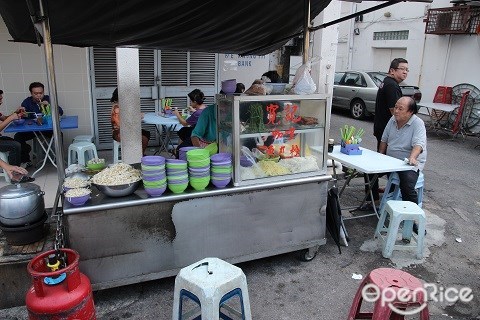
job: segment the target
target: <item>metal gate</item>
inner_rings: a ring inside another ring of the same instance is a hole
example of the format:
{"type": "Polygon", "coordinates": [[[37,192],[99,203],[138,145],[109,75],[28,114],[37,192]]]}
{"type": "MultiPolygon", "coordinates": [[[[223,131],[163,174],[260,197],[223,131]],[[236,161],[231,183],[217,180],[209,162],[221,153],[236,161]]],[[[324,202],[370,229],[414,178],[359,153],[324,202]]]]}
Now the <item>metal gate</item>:
{"type": "MultiPolygon", "coordinates": [[[[161,98],[172,98],[174,107],[184,108],[188,107],[187,93],[194,89],[198,88],[204,92],[207,98],[205,103],[213,103],[215,95],[217,91],[218,55],[211,53],[188,52],[161,50],[139,49],[141,112],[159,112],[161,98]]],[[[117,85],[116,48],[90,48],[90,57],[93,116],[95,140],[98,149],[112,149],[112,144],[110,116],[111,108],[110,98],[117,85]]],[[[143,128],[151,132],[151,145],[158,145],[160,138],[153,125],[142,125],[143,128]]]]}

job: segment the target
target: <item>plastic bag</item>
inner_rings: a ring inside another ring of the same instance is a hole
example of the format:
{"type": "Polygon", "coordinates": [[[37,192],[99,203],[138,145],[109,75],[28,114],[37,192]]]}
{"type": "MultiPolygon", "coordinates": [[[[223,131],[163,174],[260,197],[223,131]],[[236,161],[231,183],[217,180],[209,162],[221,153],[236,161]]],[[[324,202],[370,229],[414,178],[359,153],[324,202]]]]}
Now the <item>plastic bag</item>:
{"type": "Polygon", "coordinates": [[[299,94],[313,94],[316,90],[316,85],[312,78],[310,73],[311,69],[311,61],[306,61],[308,62],[304,64],[297,69],[293,82],[293,89],[294,93],[299,94]]]}

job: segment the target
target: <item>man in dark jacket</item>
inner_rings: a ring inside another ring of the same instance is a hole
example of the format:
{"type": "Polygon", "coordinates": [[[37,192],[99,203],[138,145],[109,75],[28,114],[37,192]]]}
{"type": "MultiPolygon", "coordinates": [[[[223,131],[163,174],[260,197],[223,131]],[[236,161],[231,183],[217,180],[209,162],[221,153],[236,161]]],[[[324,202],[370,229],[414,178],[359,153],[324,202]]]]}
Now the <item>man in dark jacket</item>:
{"type": "MultiPolygon", "coordinates": [[[[379,151],[379,147],[384,130],[394,111],[395,104],[402,96],[402,92],[399,84],[406,79],[409,71],[408,66],[408,60],[401,58],[396,58],[391,61],[388,74],[380,85],[376,97],[374,123],[374,135],[377,140],[377,151],[379,151]]],[[[372,191],[375,202],[378,202],[379,198],[378,185],[378,180],[372,185],[372,191]]],[[[360,209],[369,210],[373,209],[371,203],[365,203],[367,204],[360,209]]],[[[370,175],[370,179],[372,179],[374,175],[370,175]]],[[[368,187],[366,187],[366,192],[368,192],[368,187]]],[[[367,182],[366,177],[365,180],[367,182]]]]}
{"type": "MultiPolygon", "coordinates": [[[[21,105],[25,110],[29,118],[35,118],[35,114],[44,113],[45,108],[50,105],[50,100],[49,96],[44,94],[44,85],[39,82],[34,82],[29,85],[29,90],[31,95],[24,100],[21,105]]],[[[33,132],[19,132],[14,135],[14,140],[21,144],[21,162],[27,167],[31,166],[30,155],[31,148],[26,142],[36,137],[33,132]]],[[[51,136],[53,131],[46,131],[42,133],[47,136],[51,136]]],[[[63,115],[63,111],[61,107],[59,107],[59,116],[63,115]]]]}

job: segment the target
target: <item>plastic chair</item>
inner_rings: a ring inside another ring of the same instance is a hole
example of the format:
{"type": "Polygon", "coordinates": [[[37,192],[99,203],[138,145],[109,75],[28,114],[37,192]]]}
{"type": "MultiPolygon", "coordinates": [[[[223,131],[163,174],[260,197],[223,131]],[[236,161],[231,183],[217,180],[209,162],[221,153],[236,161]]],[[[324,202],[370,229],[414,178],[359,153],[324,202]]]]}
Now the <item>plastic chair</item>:
{"type": "Polygon", "coordinates": [[[217,258],[206,258],[181,269],[177,276],[175,282],[173,313],[172,318],[173,320],[197,318],[212,320],[223,319],[233,319],[232,317],[249,320],[252,319],[251,315],[248,291],[246,278],[241,269],[217,258]],[[238,302],[240,305],[241,312],[234,308],[233,302],[238,302]],[[192,306],[192,302],[195,307],[187,311],[185,306],[192,306]]]}
{"type": "MultiPolygon", "coordinates": [[[[399,186],[400,182],[398,174],[394,172],[389,175],[389,178],[385,187],[385,192],[384,192],[380,203],[380,207],[378,212],[380,217],[383,214],[387,201],[392,200],[402,200],[402,197],[399,186]],[[392,192],[392,186],[395,186],[392,192]]],[[[424,176],[423,171],[420,171],[419,176],[416,183],[415,188],[417,190],[418,198],[418,204],[421,209],[423,205],[424,176]]]]}
{"type": "Polygon", "coordinates": [[[383,257],[388,258],[392,256],[394,249],[405,250],[416,249],[416,255],[417,259],[421,259],[423,256],[423,246],[425,234],[426,219],[424,211],[415,203],[407,201],[388,200],[384,213],[383,213],[380,218],[376,228],[375,235],[384,240],[382,253],[383,257]],[[399,232],[400,226],[403,221],[402,234],[402,240],[409,240],[397,244],[397,237],[399,232]],[[418,221],[418,233],[417,237],[412,234],[414,221],[418,221]],[[387,228],[385,225],[387,214],[389,215],[390,221],[387,228]],[[412,239],[416,241],[416,245],[410,245],[412,239]],[[386,236],[382,233],[386,232],[386,236]]]}
{"type": "MultiPolygon", "coordinates": [[[[9,182],[10,184],[11,180],[7,172],[4,170],[0,168],[0,176],[3,176],[8,184],[9,182]]],[[[9,152],[0,152],[0,159],[7,163],[8,163],[8,158],[9,152]]]]}
{"type": "Polygon", "coordinates": [[[121,155],[120,151],[121,147],[121,143],[115,140],[113,140],[113,152],[114,152],[113,156],[113,160],[114,164],[121,162],[121,155]]]}
{"type": "Polygon", "coordinates": [[[90,142],[78,142],[70,144],[68,151],[68,167],[73,163],[79,162],[77,163],[85,166],[89,158],[98,158],[97,150],[94,144],[90,142]],[[84,156],[87,154],[87,157],[84,156]]]}
{"type": "Polygon", "coordinates": [[[423,285],[421,281],[412,275],[406,272],[400,270],[388,268],[379,268],[371,271],[365,278],[360,285],[355,296],[348,316],[348,320],[361,319],[372,319],[376,320],[395,319],[404,319],[404,316],[394,312],[390,306],[394,307],[398,310],[414,307],[420,310],[419,315],[421,320],[429,320],[428,301],[424,294],[423,285]],[[386,296],[387,289],[391,293],[395,293],[390,303],[387,303],[380,298],[375,301],[373,311],[367,312],[361,312],[361,307],[363,300],[363,290],[367,285],[375,287],[379,293],[379,297],[386,296]],[[408,292],[408,294],[402,295],[402,299],[398,299],[401,294],[396,294],[402,289],[402,294],[408,292]]]}
{"type": "Polygon", "coordinates": [[[79,142],[89,142],[93,143],[94,137],[93,135],[77,135],[79,136],[75,136],[72,142],[72,143],[79,142]]]}
{"type": "Polygon", "coordinates": [[[444,86],[438,86],[434,97],[433,102],[436,103],[452,104],[452,98],[453,92],[452,87],[444,86]]]}

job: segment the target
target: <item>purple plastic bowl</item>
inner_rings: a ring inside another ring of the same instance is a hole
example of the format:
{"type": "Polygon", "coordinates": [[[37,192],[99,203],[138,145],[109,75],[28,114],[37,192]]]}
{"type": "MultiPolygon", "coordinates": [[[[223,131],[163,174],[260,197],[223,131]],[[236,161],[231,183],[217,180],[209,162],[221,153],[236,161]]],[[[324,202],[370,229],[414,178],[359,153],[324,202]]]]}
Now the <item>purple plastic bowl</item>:
{"type": "Polygon", "coordinates": [[[90,198],[90,194],[87,194],[87,195],[76,197],[67,197],[67,201],[71,203],[71,204],[75,206],[79,206],[85,204],[90,198]]]}
{"type": "Polygon", "coordinates": [[[254,164],[245,156],[241,156],[240,159],[240,165],[243,167],[250,167],[254,164]]]}
{"type": "Polygon", "coordinates": [[[219,153],[212,155],[210,158],[212,162],[222,162],[231,161],[232,157],[233,156],[229,153],[219,153]]]}
{"type": "Polygon", "coordinates": [[[147,173],[156,171],[165,170],[165,165],[143,165],[142,163],[141,168],[142,172],[147,172],[147,173]]]}
{"type": "Polygon", "coordinates": [[[200,167],[190,167],[188,168],[189,172],[199,172],[210,171],[210,165],[206,166],[200,167]]]}
{"type": "Polygon", "coordinates": [[[161,156],[143,156],[141,159],[141,164],[149,166],[147,165],[157,166],[165,164],[165,158],[161,156]]]}
{"type": "Polygon", "coordinates": [[[165,186],[157,188],[144,188],[146,192],[146,193],[153,197],[161,196],[166,190],[167,189],[167,185],[165,185],[165,186]]]}
{"type": "Polygon", "coordinates": [[[13,122],[14,124],[20,126],[18,125],[22,125],[24,124],[26,120],[22,118],[21,119],[17,119],[13,120],[13,122]]]}
{"type": "Polygon", "coordinates": [[[225,187],[230,183],[231,179],[227,179],[229,180],[211,180],[211,183],[217,188],[223,188],[225,187]]]}
{"type": "Polygon", "coordinates": [[[142,171],[142,175],[145,176],[155,176],[161,174],[165,174],[165,169],[161,170],[154,170],[150,171],[146,170],[147,171],[142,171]]]}
{"type": "Polygon", "coordinates": [[[188,177],[187,179],[177,180],[168,180],[167,184],[169,185],[174,184],[183,184],[187,183],[187,185],[189,181],[188,177]]]}
{"type": "Polygon", "coordinates": [[[166,163],[168,167],[169,164],[180,164],[187,165],[187,162],[185,160],[175,159],[166,159],[166,163]]]}
{"type": "Polygon", "coordinates": [[[163,174],[154,175],[150,176],[145,176],[145,175],[141,178],[145,181],[156,181],[160,180],[165,179],[166,176],[164,172],[163,174]]]}
{"type": "Polygon", "coordinates": [[[236,90],[236,79],[229,79],[221,82],[221,87],[222,91],[226,94],[233,94],[236,90]]]}
{"type": "Polygon", "coordinates": [[[231,178],[231,173],[211,173],[211,177],[214,178],[222,179],[223,178],[231,178]]]}

